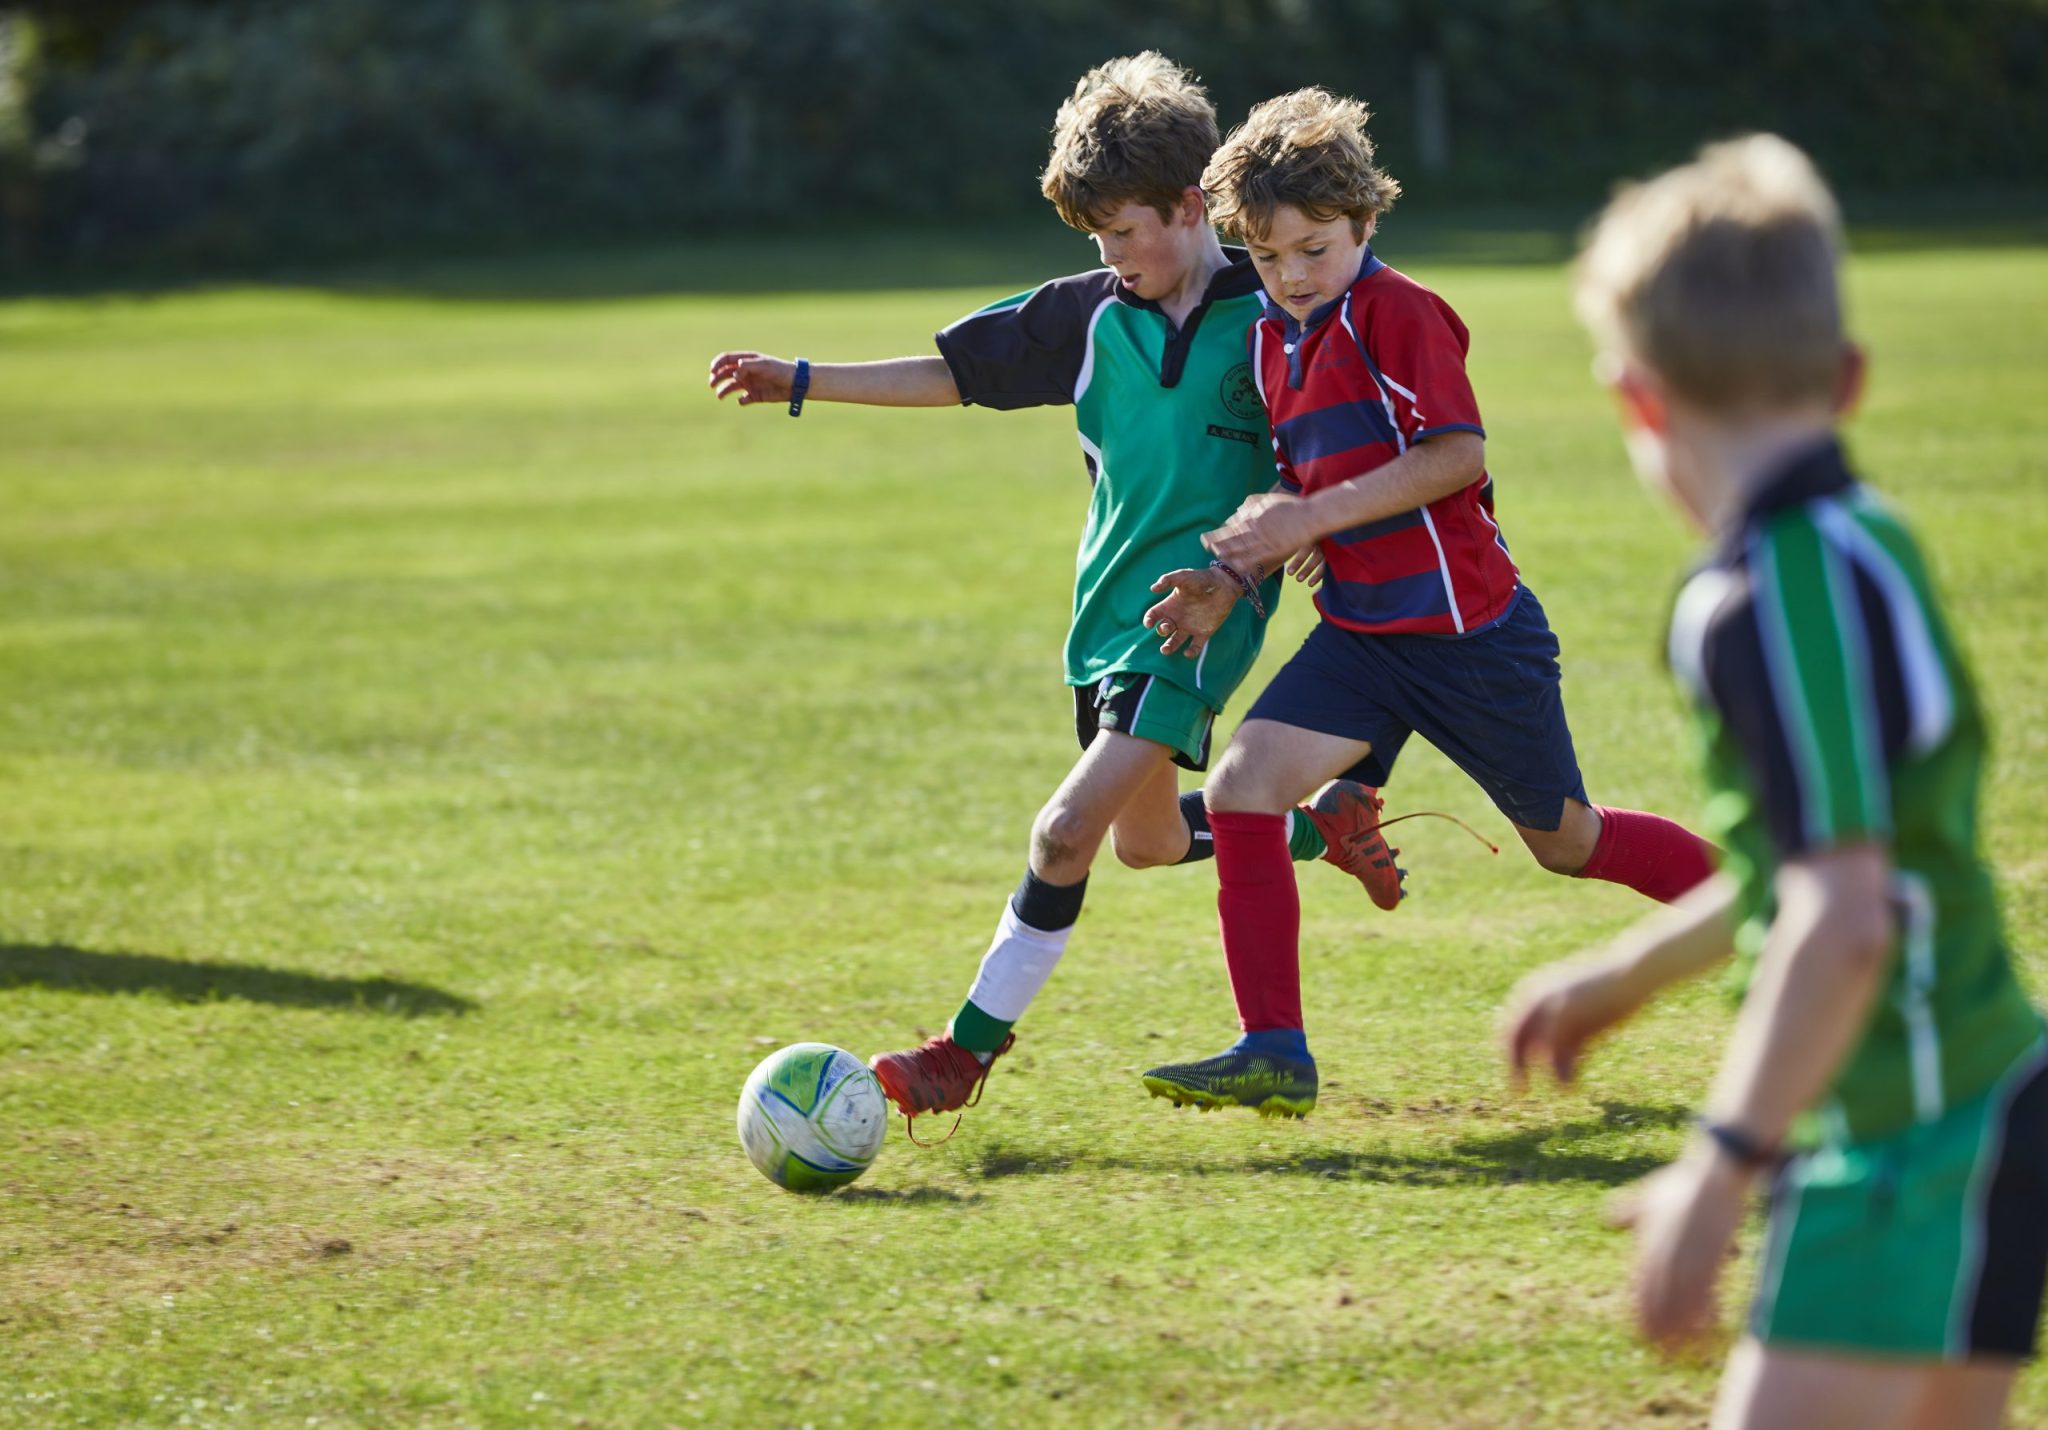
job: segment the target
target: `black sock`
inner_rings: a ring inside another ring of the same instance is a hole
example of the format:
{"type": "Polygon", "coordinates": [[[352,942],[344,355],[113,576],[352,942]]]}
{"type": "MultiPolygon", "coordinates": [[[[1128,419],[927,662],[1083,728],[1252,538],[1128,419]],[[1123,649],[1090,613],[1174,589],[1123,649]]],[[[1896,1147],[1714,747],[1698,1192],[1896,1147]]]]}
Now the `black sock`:
{"type": "Polygon", "coordinates": [[[1069,886],[1057,886],[1044,881],[1028,869],[1012,897],[1011,907],[1017,918],[1030,928],[1050,933],[1068,929],[1077,922],[1085,894],[1087,878],[1069,886]]]}
{"type": "Polygon", "coordinates": [[[1214,857],[1214,848],[1201,789],[1184,792],[1179,799],[1179,806],[1190,833],[1189,849],[1176,863],[1184,864],[1202,861],[1214,857]]]}

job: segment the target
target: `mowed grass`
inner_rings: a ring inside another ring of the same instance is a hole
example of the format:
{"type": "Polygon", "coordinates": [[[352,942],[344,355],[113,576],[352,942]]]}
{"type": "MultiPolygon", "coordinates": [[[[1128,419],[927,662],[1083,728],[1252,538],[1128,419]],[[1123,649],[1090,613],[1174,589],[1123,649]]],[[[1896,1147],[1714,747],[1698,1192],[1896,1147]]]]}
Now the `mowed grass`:
{"type": "MultiPolygon", "coordinates": [[[[560,302],[267,289],[0,304],[0,1424],[1697,1425],[1717,1364],[1659,1362],[1625,1326],[1626,1240],[1601,1225],[1604,1200],[1677,1149],[1730,1021],[1718,988],[1688,990],[1600,1051],[1575,1091],[1510,1098],[1494,1041],[1498,1007],[1522,972],[1614,931],[1642,909],[1627,891],[1558,880],[1433,820],[1401,827],[1414,897],[1389,917],[1327,866],[1303,869],[1305,994],[1326,1092],[1305,1124],[1179,1112],[1145,1097],[1135,1074],[1233,1036],[1207,866],[1133,874],[1105,858],[1068,957],[955,1139],[925,1151],[894,1130],[875,1169],[842,1195],[804,1200],[762,1181],[732,1135],[737,1088],[769,1048],[819,1038],[868,1054],[943,1027],[1021,870],[1029,820],[1075,755],[1058,655],[1085,486],[1067,412],[734,411],[701,390],[705,360],[726,345],[857,359],[924,350],[932,328],[1039,275],[946,290],[831,292],[830,271],[791,274],[823,290],[560,302]]],[[[1984,836],[2031,987],[2048,989],[2048,418],[2048,249],[1932,249],[1859,259],[1851,290],[1876,373],[1853,449],[1921,525],[1999,733],[1984,836]]],[[[1687,726],[1657,656],[1664,613],[1689,542],[1633,485],[1555,266],[1431,265],[1388,236],[1384,256],[1438,287],[1468,320],[1505,529],[1564,640],[1568,703],[1594,798],[1690,815],[1698,804],[1687,726]]],[[[1433,752],[1413,747],[1389,792],[1396,807],[1451,810],[1504,839],[1504,822],[1433,752]]],[[[1255,682],[1290,653],[1312,612],[1289,597],[1255,682]]],[[[2048,1424],[2048,1371],[2022,1380],[2016,1421],[2048,1424]]],[[[1731,1328],[1748,1263],[1729,1275],[1731,1328]]]]}

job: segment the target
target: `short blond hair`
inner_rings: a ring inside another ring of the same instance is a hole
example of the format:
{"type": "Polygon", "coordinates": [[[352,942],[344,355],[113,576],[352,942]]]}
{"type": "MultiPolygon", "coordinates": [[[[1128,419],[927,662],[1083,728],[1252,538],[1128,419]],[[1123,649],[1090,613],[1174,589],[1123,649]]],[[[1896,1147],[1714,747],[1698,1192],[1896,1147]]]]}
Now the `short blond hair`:
{"type": "Polygon", "coordinates": [[[1196,185],[1220,138],[1214,109],[1197,77],[1156,51],[1111,60],[1086,72],[1056,115],[1051,153],[1041,179],[1042,190],[1067,224],[1086,233],[1099,226],[1125,204],[1143,201],[1168,220],[1187,189],[1196,185]]]}
{"type": "Polygon", "coordinates": [[[1319,222],[1343,216],[1351,219],[1355,237],[1363,239],[1367,223],[1389,210],[1401,191],[1398,182],[1376,166],[1374,146],[1366,129],[1371,114],[1361,101],[1340,98],[1319,87],[1310,87],[1259,103],[1215,154],[1201,178],[1212,220],[1220,227],[1252,240],[1264,237],[1280,204],[1294,205],[1319,222]]]}
{"type": "Polygon", "coordinates": [[[1726,411],[1787,407],[1834,397],[1845,341],[1838,277],[1843,232],[1836,200],[1806,154],[1781,137],[1761,134],[1706,146],[1693,162],[1620,190],[1590,230],[1576,267],[1575,307],[1607,359],[1640,360],[1681,396],[1712,409],[1726,411]]]}

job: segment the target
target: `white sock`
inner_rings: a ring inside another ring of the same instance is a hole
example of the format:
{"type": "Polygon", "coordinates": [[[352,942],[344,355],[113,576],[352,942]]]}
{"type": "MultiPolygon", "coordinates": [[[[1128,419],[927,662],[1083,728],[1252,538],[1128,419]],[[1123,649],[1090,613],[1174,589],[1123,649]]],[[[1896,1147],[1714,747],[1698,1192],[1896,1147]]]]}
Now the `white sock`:
{"type": "Polygon", "coordinates": [[[1006,900],[1000,924],[968,996],[971,1002],[990,1017],[1006,1022],[1016,1022],[1040,992],[1062,955],[1072,928],[1049,932],[1024,925],[1006,900]]]}

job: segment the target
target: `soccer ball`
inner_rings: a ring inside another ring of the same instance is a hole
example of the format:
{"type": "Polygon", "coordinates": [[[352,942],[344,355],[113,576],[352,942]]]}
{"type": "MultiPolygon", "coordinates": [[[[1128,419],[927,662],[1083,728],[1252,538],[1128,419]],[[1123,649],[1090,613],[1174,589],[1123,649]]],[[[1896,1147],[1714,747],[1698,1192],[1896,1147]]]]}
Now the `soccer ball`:
{"type": "Polygon", "coordinates": [[[876,1076],[854,1054],[825,1043],[799,1043],[772,1053],[753,1070],[742,1091],[737,1116],[739,1138],[751,1161],[769,1179],[791,1191],[825,1191],[854,1181],[871,1165],[885,1139],[888,1105],[876,1076]]]}

